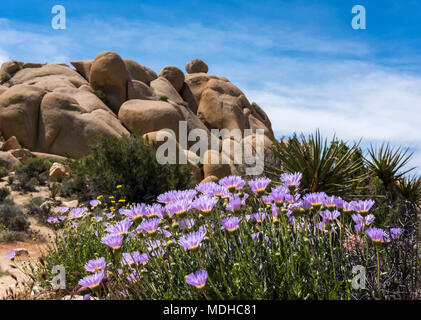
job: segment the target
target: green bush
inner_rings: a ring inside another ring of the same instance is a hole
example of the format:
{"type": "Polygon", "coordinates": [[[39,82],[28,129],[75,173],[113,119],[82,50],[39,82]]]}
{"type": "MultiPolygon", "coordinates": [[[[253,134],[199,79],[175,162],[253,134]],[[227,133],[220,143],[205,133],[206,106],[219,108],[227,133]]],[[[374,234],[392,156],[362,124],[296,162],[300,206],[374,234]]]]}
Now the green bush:
{"type": "Polygon", "coordinates": [[[44,199],[40,197],[36,197],[32,199],[25,205],[25,207],[29,215],[33,216],[39,221],[45,223],[47,219],[51,214],[51,206],[49,202],[44,199]]]}
{"type": "Polygon", "coordinates": [[[158,195],[168,190],[175,189],[184,189],[190,187],[191,173],[187,166],[176,164],[172,165],[168,164],[162,165],[156,159],[156,144],[147,142],[141,135],[124,136],[120,138],[99,136],[92,145],[92,153],[81,160],[70,162],[71,174],[64,182],[60,188],[60,194],[65,197],[73,193],[78,194],[79,200],[86,201],[98,195],[109,194],[122,198],[130,202],[151,202],[158,195]],[[117,185],[123,185],[123,188],[116,189],[117,185]]]}
{"type": "Polygon", "coordinates": [[[0,188],[0,203],[3,203],[10,194],[10,190],[6,187],[2,187],[4,188],[0,188]]]}
{"type": "Polygon", "coordinates": [[[2,204],[0,207],[0,222],[4,227],[10,231],[29,231],[29,223],[26,217],[23,213],[20,208],[12,204],[2,204]]]}
{"type": "Polygon", "coordinates": [[[8,171],[7,168],[3,167],[0,167],[0,178],[2,178],[8,175],[8,171]]]}
{"type": "Polygon", "coordinates": [[[15,183],[14,188],[20,190],[29,191],[33,191],[36,185],[44,185],[48,179],[48,171],[53,163],[50,160],[38,158],[31,158],[26,161],[26,163],[16,167],[16,174],[15,178],[13,182],[15,183]]]}
{"type": "Polygon", "coordinates": [[[11,79],[11,75],[9,73],[5,72],[3,72],[0,77],[1,83],[2,83],[6,82],[11,79]]]}

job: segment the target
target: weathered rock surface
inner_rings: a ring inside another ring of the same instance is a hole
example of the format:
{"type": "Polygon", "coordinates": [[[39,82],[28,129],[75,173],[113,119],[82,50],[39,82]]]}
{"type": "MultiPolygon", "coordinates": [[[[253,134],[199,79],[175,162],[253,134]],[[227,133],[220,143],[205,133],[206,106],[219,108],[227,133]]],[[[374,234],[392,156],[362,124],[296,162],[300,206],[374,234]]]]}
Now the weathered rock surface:
{"type": "Polygon", "coordinates": [[[149,85],[151,81],[155,80],[158,77],[156,73],[151,69],[142,65],[141,65],[135,61],[130,59],[124,59],[125,64],[131,80],[135,80],[140,81],[148,85],[149,85]]]}
{"type": "MultiPolygon", "coordinates": [[[[12,77],[0,87],[0,131],[6,140],[14,135],[20,144],[9,147],[10,142],[5,142],[1,149],[16,150],[17,157],[25,161],[30,155],[61,160],[66,156],[73,158],[80,158],[90,153],[88,142],[99,134],[118,136],[138,131],[152,137],[158,130],[169,129],[174,131],[179,148],[186,149],[198,141],[188,141],[186,146],[179,140],[180,121],[186,121],[187,133],[200,128],[210,138],[210,129],[229,130],[238,129],[242,134],[247,129],[262,129],[265,135],[265,159],[271,151],[271,142],[274,137],[270,120],[260,106],[255,103],[250,103],[242,91],[223,76],[208,74],[208,66],[201,59],[194,59],[186,64],[186,75],[178,67],[170,66],[164,67],[158,76],[154,71],[133,60],[121,58],[117,53],[107,51],[99,54],[92,60],[72,61],[73,69],[64,63],[48,64],[8,61],[2,65],[0,71],[9,73],[12,77]]],[[[247,166],[233,164],[232,155],[223,155],[231,163],[219,164],[203,164],[203,173],[200,164],[205,161],[193,153],[188,155],[188,164],[195,173],[195,182],[211,176],[220,178],[231,173],[241,173],[247,166]]],[[[9,166],[21,162],[9,152],[2,152],[2,161],[9,166]]],[[[253,137],[230,144],[254,143],[253,137]]],[[[219,158],[223,156],[216,151],[208,151],[206,158],[215,152],[219,158]]]]}
{"type": "Polygon", "coordinates": [[[120,107],[127,99],[127,83],[129,79],[129,73],[123,60],[119,55],[113,52],[102,52],[93,61],[89,76],[91,87],[95,90],[100,90],[105,93],[110,106],[115,113],[118,113],[120,107]]]}

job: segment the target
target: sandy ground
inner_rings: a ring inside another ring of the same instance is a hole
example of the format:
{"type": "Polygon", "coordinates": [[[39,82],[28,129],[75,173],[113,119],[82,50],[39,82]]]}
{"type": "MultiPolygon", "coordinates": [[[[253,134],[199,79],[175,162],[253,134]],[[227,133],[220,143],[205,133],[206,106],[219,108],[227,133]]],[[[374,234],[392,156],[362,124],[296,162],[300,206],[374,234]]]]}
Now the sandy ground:
{"type": "MultiPolygon", "coordinates": [[[[20,248],[26,249],[30,255],[20,258],[30,263],[36,261],[41,254],[42,250],[47,246],[50,238],[52,239],[54,235],[54,231],[46,226],[39,224],[34,218],[30,217],[28,219],[30,223],[30,228],[39,235],[42,240],[35,241],[31,240],[6,243],[0,243],[0,271],[2,272],[0,276],[0,299],[4,298],[6,291],[9,287],[13,288],[14,293],[15,291],[20,289],[15,287],[16,281],[9,275],[11,274],[15,275],[19,282],[27,279],[23,273],[19,270],[11,267],[12,262],[4,256],[9,252],[15,249],[20,248]]],[[[49,196],[48,186],[38,187],[36,192],[22,194],[14,191],[11,192],[11,197],[17,205],[22,207],[33,197],[41,197],[45,198],[49,196]]],[[[0,188],[7,185],[6,178],[0,179],[0,188]]]]}

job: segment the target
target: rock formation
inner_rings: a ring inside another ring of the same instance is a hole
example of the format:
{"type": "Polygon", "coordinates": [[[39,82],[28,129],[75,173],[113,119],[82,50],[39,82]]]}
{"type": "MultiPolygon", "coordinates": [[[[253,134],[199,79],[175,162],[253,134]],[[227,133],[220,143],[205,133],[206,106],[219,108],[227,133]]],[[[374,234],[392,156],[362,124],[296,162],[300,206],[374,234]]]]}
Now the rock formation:
{"type": "MultiPolygon", "coordinates": [[[[80,61],[72,61],[73,69],[65,64],[47,64],[25,63],[18,61],[5,62],[1,67],[1,74],[5,73],[11,77],[4,77],[0,86],[0,130],[6,141],[1,149],[0,164],[10,166],[18,161],[11,150],[26,150],[30,153],[72,157],[78,159],[90,153],[89,142],[99,133],[110,136],[118,136],[135,132],[147,134],[166,128],[171,129],[178,135],[180,121],[187,121],[187,132],[200,128],[209,134],[211,129],[239,129],[242,133],[246,129],[263,129],[265,134],[265,149],[270,150],[272,141],[274,137],[269,118],[257,104],[249,101],[241,90],[224,77],[208,74],[208,66],[201,60],[195,59],[187,63],[185,67],[187,74],[175,66],[165,66],[158,75],[152,70],[130,59],[123,59],[115,52],[102,52],[92,60],[80,61]]],[[[230,174],[241,174],[241,168],[233,164],[203,165],[203,171],[197,171],[199,161],[190,154],[188,165],[194,167],[196,179],[205,179],[209,181],[230,174]]],[[[27,159],[28,154],[21,151],[15,153],[20,155],[20,160],[27,159]]],[[[252,136],[242,141],[256,145],[252,136]]],[[[218,151],[210,151],[205,154],[205,159],[210,154],[218,151]]]]}

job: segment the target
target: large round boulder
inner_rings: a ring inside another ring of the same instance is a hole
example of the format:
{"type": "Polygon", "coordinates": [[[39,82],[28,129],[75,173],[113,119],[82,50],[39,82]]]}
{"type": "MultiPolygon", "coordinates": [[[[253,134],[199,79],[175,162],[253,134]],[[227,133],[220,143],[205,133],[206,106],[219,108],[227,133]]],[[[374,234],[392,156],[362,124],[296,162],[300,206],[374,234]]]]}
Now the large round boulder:
{"type": "Polygon", "coordinates": [[[91,87],[95,90],[100,90],[107,95],[106,97],[112,110],[117,114],[121,105],[127,100],[127,83],[130,77],[123,59],[116,53],[108,51],[107,52],[103,52],[96,56],[92,64],[90,72],[90,81],[91,87]]]}
{"type": "Polygon", "coordinates": [[[174,66],[165,66],[161,71],[159,75],[161,77],[163,77],[167,79],[172,85],[176,90],[177,92],[181,90],[182,89],[185,77],[183,71],[178,68],[174,66]]]}
{"type": "Polygon", "coordinates": [[[194,59],[192,60],[186,64],[185,68],[187,73],[189,74],[198,73],[206,73],[208,72],[208,68],[207,64],[203,61],[199,59],[194,59]]]}
{"type": "Polygon", "coordinates": [[[118,116],[121,122],[132,132],[140,132],[143,134],[164,129],[172,129],[178,136],[179,121],[183,121],[184,119],[183,115],[170,103],[162,101],[141,100],[134,99],[126,101],[121,107],[118,116]]]}

